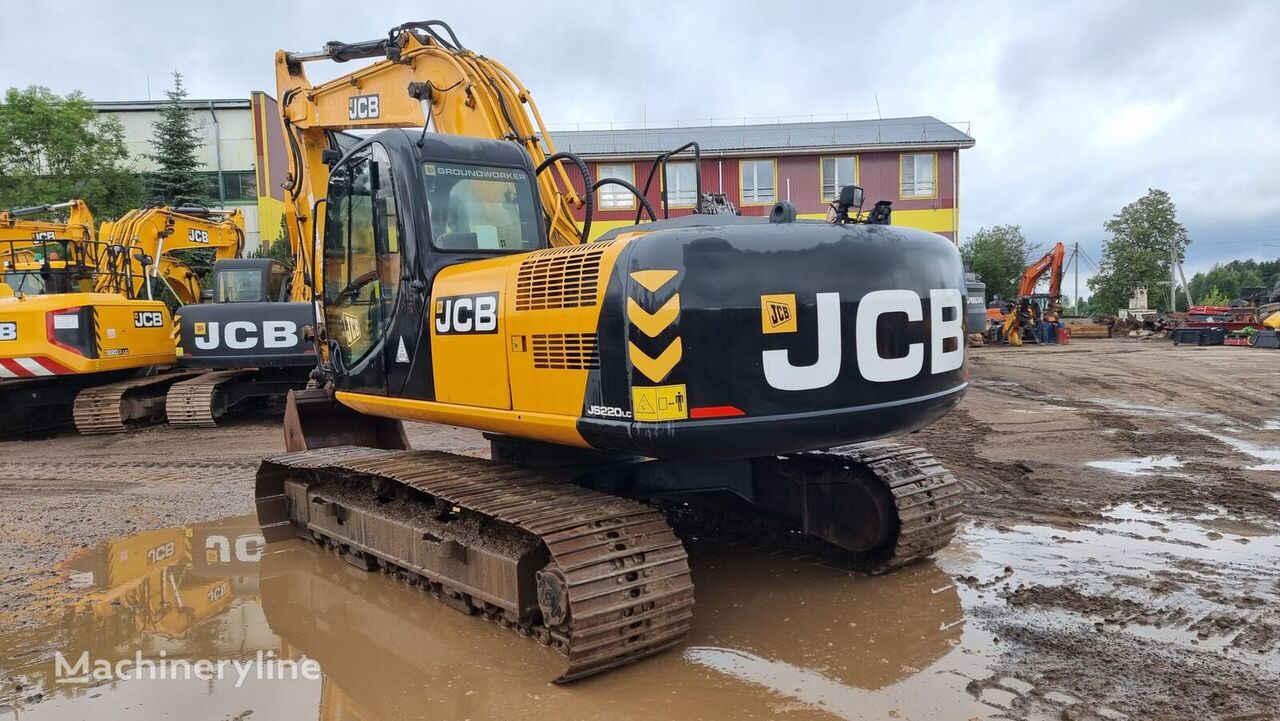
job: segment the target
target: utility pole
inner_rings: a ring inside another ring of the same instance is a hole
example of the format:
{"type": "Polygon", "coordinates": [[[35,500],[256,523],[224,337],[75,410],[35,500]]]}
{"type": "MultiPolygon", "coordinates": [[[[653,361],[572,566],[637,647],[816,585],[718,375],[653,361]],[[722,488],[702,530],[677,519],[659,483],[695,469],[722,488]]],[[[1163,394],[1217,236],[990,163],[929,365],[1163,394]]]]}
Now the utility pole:
{"type": "Polygon", "coordinates": [[[1079,275],[1080,257],[1079,242],[1075,241],[1073,251],[1073,262],[1075,265],[1075,287],[1074,291],[1075,303],[1075,315],[1082,315],[1080,306],[1079,283],[1079,275]]]}

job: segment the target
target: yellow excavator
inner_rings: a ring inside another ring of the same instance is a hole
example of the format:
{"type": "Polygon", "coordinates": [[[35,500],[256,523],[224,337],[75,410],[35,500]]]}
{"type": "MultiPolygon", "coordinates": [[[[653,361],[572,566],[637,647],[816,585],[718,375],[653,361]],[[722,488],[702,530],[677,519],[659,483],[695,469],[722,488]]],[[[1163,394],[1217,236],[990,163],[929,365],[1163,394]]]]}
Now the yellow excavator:
{"type": "Polygon", "coordinates": [[[950,542],[960,518],[961,488],[956,478],[924,450],[878,439],[926,427],[956,406],[966,388],[964,271],[955,245],[938,235],[887,224],[889,211],[861,214],[861,189],[842,188],[830,221],[800,220],[785,200],[760,219],[703,212],[613,230],[591,243],[570,212],[603,184],[627,182],[592,178],[579,157],[556,150],[527,89],[498,61],[465,48],[446,23],[429,21],[397,25],[383,38],[276,55],[277,86],[291,161],[287,214],[300,256],[294,280],[312,295],[317,389],[291,393],[285,416],[285,455],[263,461],[256,484],[258,515],[268,542],[299,537],[332,549],[361,569],[393,574],[452,607],[532,637],[563,654],[568,666],[556,681],[573,680],[642,659],[680,643],[693,615],[693,584],[680,533],[745,540],[870,573],[885,572],[928,556],[950,542]],[[491,460],[408,449],[404,420],[451,424],[485,431],[491,443],[491,460]],[[306,80],[307,62],[376,60],[320,86],[306,80]],[[582,198],[571,191],[569,172],[585,175],[582,198]],[[348,143],[337,134],[349,130],[381,130],[348,143]]]}
{"type": "Polygon", "coordinates": [[[96,239],[87,234],[92,222],[40,229],[39,239],[7,242],[0,250],[5,263],[5,283],[0,293],[0,431],[7,434],[53,431],[72,422],[81,433],[115,432],[163,418],[165,395],[170,385],[199,376],[199,370],[159,373],[155,370],[175,365],[172,318],[163,301],[152,297],[153,279],[163,280],[178,298],[199,297],[199,280],[175,253],[187,249],[211,249],[218,258],[238,257],[244,241],[243,212],[163,207],[131,211],[116,222],[103,222],[96,239]]]}

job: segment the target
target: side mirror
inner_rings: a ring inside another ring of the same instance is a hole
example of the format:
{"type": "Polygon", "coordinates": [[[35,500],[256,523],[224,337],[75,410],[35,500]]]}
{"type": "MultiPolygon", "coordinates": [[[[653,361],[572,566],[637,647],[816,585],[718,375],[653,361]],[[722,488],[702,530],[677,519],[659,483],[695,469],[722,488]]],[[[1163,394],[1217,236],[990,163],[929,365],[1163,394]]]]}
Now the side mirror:
{"type": "Polygon", "coordinates": [[[139,252],[134,255],[134,259],[142,265],[145,266],[150,266],[154,262],[152,257],[142,252],[139,252]]]}
{"type": "Polygon", "coordinates": [[[321,152],[321,162],[332,168],[342,157],[342,151],[335,149],[323,149],[321,152]]]}
{"type": "Polygon", "coordinates": [[[208,302],[212,301],[214,297],[214,292],[212,288],[202,290],[201,295],[201,302],[208,302]]]}

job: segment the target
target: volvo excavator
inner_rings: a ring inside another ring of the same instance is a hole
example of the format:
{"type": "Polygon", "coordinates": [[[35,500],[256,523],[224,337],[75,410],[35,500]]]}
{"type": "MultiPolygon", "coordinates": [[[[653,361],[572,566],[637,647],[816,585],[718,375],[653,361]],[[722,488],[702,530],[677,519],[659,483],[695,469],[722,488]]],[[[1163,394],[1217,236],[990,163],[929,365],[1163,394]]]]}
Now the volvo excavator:
{"type": "Polygon", "coordinates": [[[257,514],[268,542],[298,537],[331,549],[359,569],[390,573],[450,606],[546,643],[566,657],[561,683],[641,660],[681,642],[693,615],[694,589],[680,534],[745,540],[869,573],[886,572],[934,554],[953,538],[962,505],[960,482],[926,451],[882,439],[928,426],[956,405],[966,388],[964,271],[956,247],[940,235],[889,225],[888,205],[861,214],[861,188],[843,188],[829,221],[797,220],[793,205],[780,201],[767,219],[703,213],[616,229],[591,242],[569,213],[609,178],[592,181],[582,160],[555,149],[528,91],[500,62],[465,48],[446,23],[431,21],[397,25],[383,38],[276,55],[277,85],[291,156],[287,215],[305,259],[294,278],[312,293],[317,388],[290,394],[285,419],[286,454],[263,461],[256,481],[257,514]],[[452,424],[486,432],[492,459],[409,449],[402,421],[452,424]],[[375,61],[326,83],[312,85],[303,69],[309,62],[375,61]],[[567,182],[572,171],[584,175],[582,197],[567,182]],[[361,130],[360,141],[347,145],[337,133],[361,130]]]}
{"type": "Polygon", "coordinates": [[[44,229],[39,240],[11,241],[0,248],[0,254],[8,257],[0,305],[0,431],[7,433],[49,432],[73,423],[80,433],[109,433],[164,418],[165,396],[170,387],[198,376],[200,371],[155,372],[175,364],[172,317],[164,303],[153,295],[154,280],[161,279],[178,298],[200,297],[200,281],[175,252],[207,248],[221,258],[238,257],[244,242],[242,212],[160,207],[131,211],[116,222],[103,222],[95,239],[87,235],[92,223],[44,229]]]}
{"type": "Polygon", "coordinates": [[[1062,313],[1062,299],[1061,286],[1064,268],[1065,246],[1059,241],[1050,251],[1027,267],[1020,277],[1018,293],[1008,308],[993,308],[988,310],[988,317],[999,321],[991,330],[997,335],[995,342],[1003,341],[1014,346],[1021,346],[1027,340],[1039,342],[1034,332],[1036,325],[1046,319],[1056,321],[1062,313]],[[1036,293],[1037,286],[1047,273],[1049,277],[1048,293],[1036,293]]]}

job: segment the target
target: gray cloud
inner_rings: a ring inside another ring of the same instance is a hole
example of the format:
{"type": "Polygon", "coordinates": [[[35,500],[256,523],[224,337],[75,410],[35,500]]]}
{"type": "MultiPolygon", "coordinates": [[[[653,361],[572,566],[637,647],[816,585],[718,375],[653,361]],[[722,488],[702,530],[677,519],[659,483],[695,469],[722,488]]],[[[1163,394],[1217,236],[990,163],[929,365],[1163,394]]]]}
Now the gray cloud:
{"type": "MultiPolygon", "coordinates": [[[[967,121],[979,145],[962,156],[962,235],[986,224],[1019,223],[1041,245],[1079,241],[1096,259],[1106,218],[1153,186],[1170,191],[1194,240],[1187,270],[1203,269],[1217,259],[1280,256],[1280,215],[1280,6],[1267,2],[868,3],[740,2],[434,3],[430,12],[451,23],[466,45],[503,61],[531,88],[547,120],[560,128],[579,122],[694,120],[844,114],[889,116],[931,114],[948,121],[967,121]]],[[[245,96],[253,88],[273,91],[272,54],[277,48],[314,49],[329,39],[370,39],[403,20],[424,19],[422,3],[386,2],[360,5],[322,0],[167,5],[161,13],[151,2],[72,3],[10,3],[6,10],[8,32],[0,62],[0,81],[7,85],[41,84],[63,93],[78,88],[94,99],[130,99],[160,94],[172,69],[181,70],[195,97],[245,96]],[[58,49],[57,37],[76,39],[70,53],[58,49]]]]}

